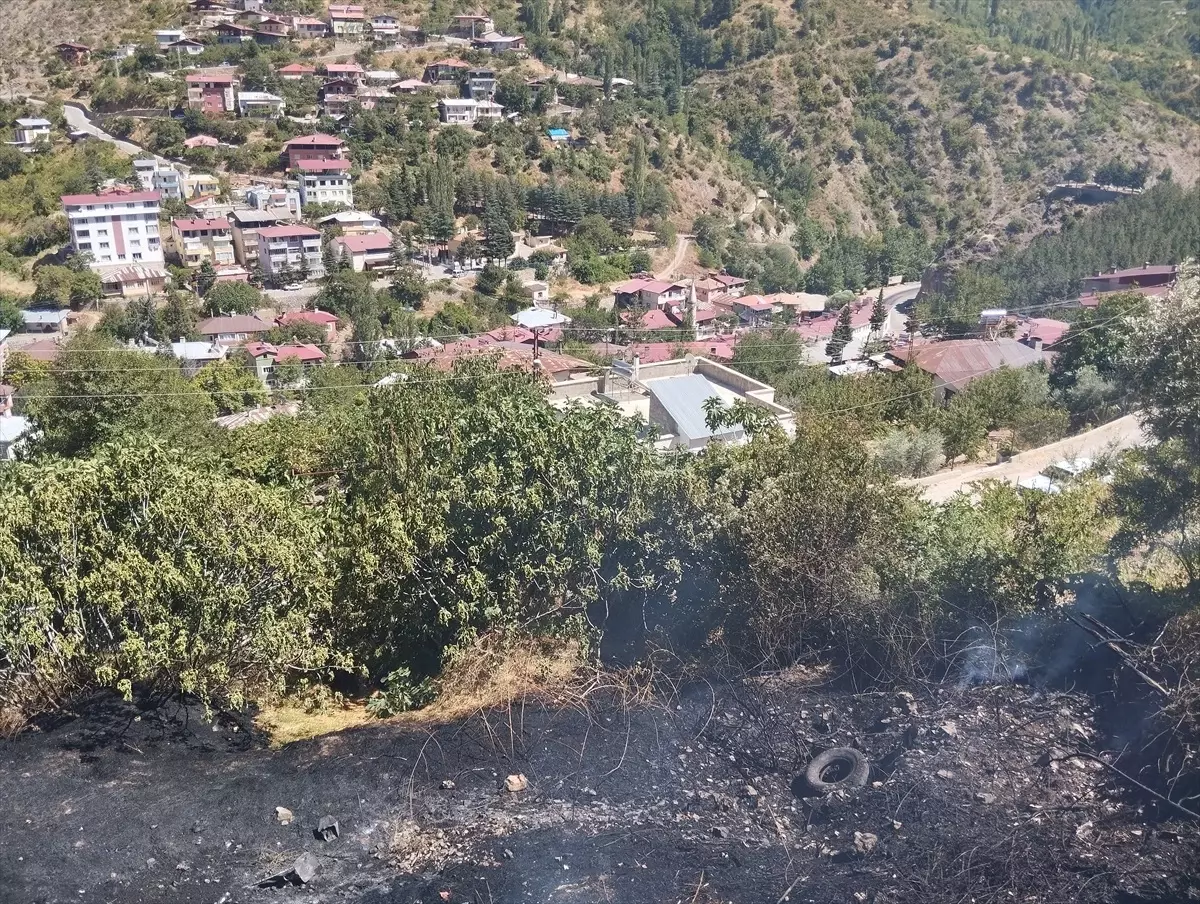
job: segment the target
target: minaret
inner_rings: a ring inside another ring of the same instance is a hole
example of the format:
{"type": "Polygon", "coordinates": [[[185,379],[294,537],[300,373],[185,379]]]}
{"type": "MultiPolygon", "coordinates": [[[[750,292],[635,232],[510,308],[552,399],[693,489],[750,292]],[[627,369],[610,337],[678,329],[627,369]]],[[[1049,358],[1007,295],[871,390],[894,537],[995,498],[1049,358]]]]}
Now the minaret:
{"type": "Polygon", "coordinates": [[[689,288],[689,301],[688,324],[694,338],[696,334],[696,303],[695,278],[692,278],[689,288]]]}

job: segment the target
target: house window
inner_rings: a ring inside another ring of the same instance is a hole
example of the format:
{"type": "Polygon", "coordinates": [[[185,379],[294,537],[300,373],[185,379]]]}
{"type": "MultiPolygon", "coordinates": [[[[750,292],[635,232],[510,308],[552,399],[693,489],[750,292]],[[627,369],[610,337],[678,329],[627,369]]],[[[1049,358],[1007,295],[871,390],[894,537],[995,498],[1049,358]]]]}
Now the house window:
{"type": "Polygon", "coordinates": [[[77,247],[79,251],[84,252],[89,252],[91,249],[91,243],[78,243],[77,247]]]}
{"type": "Polygon", "coordinates": [[[85,238],[90,236],[90,230],[77,230],[76,233],[77,237],[85,238]]]}
{"type": "Polygon", "coordinates": [[[132,252],[132,256],[134,260],[141,260],[143,256],[141,252],[132,252]]]}
{"type": "Polygon", "coordinates": [[[99,243],[99,248],[102,249],[109,249],[110,247],[110,243],[106,242],[103,242],[99,243]]]}

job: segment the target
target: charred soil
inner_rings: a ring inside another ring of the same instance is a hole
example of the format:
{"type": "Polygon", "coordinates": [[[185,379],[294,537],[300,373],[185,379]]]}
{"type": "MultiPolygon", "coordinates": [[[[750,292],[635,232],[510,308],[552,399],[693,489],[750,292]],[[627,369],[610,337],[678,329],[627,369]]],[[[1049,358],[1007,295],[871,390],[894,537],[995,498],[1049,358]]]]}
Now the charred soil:
{"type": "Polygon", "coordinates": [[[0,745],[0,901],[9,902],[455,902],[809,902],[1070,901],[1157,902],[1199,900],[1200,837],[1194,824],[1176,823],[1135,797],[1112,767],[1090,698],[1012,686],[851,695],[777,679],[717,687],[700,685],[658,706],[625,707],[594,695],[585,706],[516,705],[426,729],[383,723],[270,750],[248,723],[226,717],[209,724],[186,705],[142,707],[95,695],[0,745]],[[857,747],[872,763],[865,788],[814,798],[802,776],[811,757],[832,747],[857,747]],[[258,889],[259,880],[286,871],[306,852],[317,871],[307,884],[258,889]],[[325,815],[338,820],[338,837],[320,841],[314,830],[325,815]],[[505,790],[508,775],[526,777],[524,790],[505,790]]]}

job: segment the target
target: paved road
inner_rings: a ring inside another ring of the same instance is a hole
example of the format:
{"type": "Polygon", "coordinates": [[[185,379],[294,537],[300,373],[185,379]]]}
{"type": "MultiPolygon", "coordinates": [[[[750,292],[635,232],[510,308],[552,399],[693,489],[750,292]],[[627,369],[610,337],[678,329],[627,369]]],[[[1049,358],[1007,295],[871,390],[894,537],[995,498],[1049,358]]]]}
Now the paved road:
{"type": "Polygon", "coordinates": [[[64,105],[64,118],[71,130],[85,132],[95,137],[113,144],[120,150],[134,157],[152,157],[161,163],[170,165],[186,175],[191,170],[187,165],[173,161],[148,151],[137,144],[116,137],[105,131],[90,119],[86,108],[69,103],[64,105]]]}
{"type": "MultiPolygon", "coordinates": [[[[889,315],[884,327],[885,336],[902,336],[905,330],[906,316],[895,310],[897,306],[916,297],[920,290],[920,282],[912,282],[884,289],[884,303],[889,315]]],[[[818,342],[815,346],[805,346],[804,359],[809,364],[827,364],[831,360],[825,353],[825,342],[818,342]]],[[[848,344],[843,354],[843,360],[850,361],[857,359],[861,355],[868,336],[859,336],[848,344]]],[[[864,294],[877,295],[879,288],[867,289],[864,294]]]]}
{"type": "Polygon", "coordinates": [[[972,483],[987,479],[996,479],[1011,483],[1035,476],[1055,461],[1086,457],[1095,458],[1105,453],[1124,450],[1141,445],[1147,440],[1136,415],[1129,415],[1086,432],[1045,446],[1015,455],[1010,461],[997,465],[969,465],[909,482],[921,488],[926,499],[936,503],[945,502],[958,492],[967,490],[972,483]]]}

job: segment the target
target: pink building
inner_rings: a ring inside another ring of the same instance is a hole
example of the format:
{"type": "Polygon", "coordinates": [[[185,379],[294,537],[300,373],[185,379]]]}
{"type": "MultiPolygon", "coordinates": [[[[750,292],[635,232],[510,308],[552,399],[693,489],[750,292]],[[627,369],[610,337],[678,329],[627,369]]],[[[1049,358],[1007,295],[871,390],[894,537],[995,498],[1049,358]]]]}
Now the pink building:
{"type": "Polygon", "coordinates": [[[232,73],[197,73],[186,76],[188,103],[189,108],[198,110],[210,115],[217,115],[234,112],[236,108],[236,95],[235,80],[232,73]]]}
{"type": "Polygon", "coordinates": [[[294,167],[300,162],[306,160],[319,160],[342,159],[346,156],[345,142],[336,137],[319,133],[295,138],[284,144],[284,151],[287,155],[289,168],[294,167]]]}

